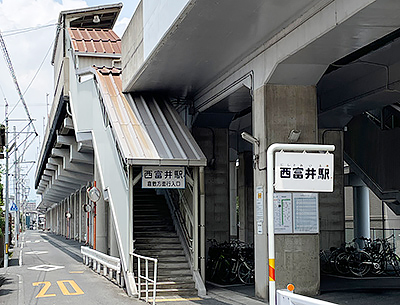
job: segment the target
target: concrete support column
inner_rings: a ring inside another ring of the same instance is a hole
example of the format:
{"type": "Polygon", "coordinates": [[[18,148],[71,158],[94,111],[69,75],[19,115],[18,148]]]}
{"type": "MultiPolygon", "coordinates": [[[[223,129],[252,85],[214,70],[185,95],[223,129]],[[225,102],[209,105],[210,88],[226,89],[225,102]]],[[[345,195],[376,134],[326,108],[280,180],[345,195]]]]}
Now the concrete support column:
{"type": "MultiPolygon", "coordinates": [[[[302,132],[298,143],[314,144],[318,142],[317,135],[317,107],[316,88],[312,86],[278,85],[268,84],[255,90],[252,111],[253,136],[259,139],[260,143],[259,147],[254,147],[255,153],[259,152],[259,161],[254,171],[254,210],[257,210],[256,189],[263,189],[264,206],[263,217],[263,223],[260,222],[260,214],[254,218],[255,226],[255,282],[256,280],[255,291],[257,297],[267,298],[268,276],[268,267],[267,236],[266,231],[267,225],[266,196],[267,183],[266,172],[266,150],[272,143],[288,143],[288,136],[291,130],[298,130],[302,132]]],[[[288,283],[294,283],[297,293],[309,295],[316,295],[319,290],[320,279],[319,268],[319,234],[289,234],[287,235],[275,235],[275,254],[276,260],[275,264],[276,284],[277,289],[285,288],[288,283]]]]}
{"type": "Polygon", "coordinates": [[[76,210],[76,193],[72,194],[72,211],[73,219],[73,223],[72,228],[73,226],[73,232],[72,239],[76,240],[76,223],[77,219],[76,210]]]}
{"type": "Polygon", "coordinates": [[[320,144],[331,144],[335,145],[334,158],[334,191],[331,193],[319,193],[319,199],[320,233],[320,249],[328,249],[331,247],[340,247],[345,241],[345,220],[344,179],[343,140],[344,132],[340,130],[323,129],[325,130],[319,130],[320,140],[320,144]]]}
{"type": "Polygon", "coordinates": [[[78,231],[79,236],[78,239],[79,242],[82,242],[82,214],[83,209],[82,204],[82,189],[80,189],[78,193],[78,211],[79,215],[78,226],[79,226],[78,231]]]}
{"type": "Polygon", "coordinates": [[[96,186],[100,191],[102,195],[98,202],[96,204],[96,250],[101,251],[99,252],[107,253],[108,248],[107,243],[107,228],[108,230],[107,221],[107,211],[105,207],[106,205],[103,194],[103,188],[102,184],[100,180],[100,175],[98,171],[97,167],[95,167],[95,172],[96,186]]]}
{"type": "MultiPolygon", "coordinates": [[[[353,203],[354,215],[354,237],[361,237],[370,238],[370,208],[369,195],[369,191],[368,187],[364,186],[354,186],[353,189],[353,199],[354,205],[353,203]]],[[[361,241],[357,241],[361,248],[365,244],[361,241]]]]}
{"type": "MultiPolygon", "coordinates": [[[[267,221],[266,204],[263,205],[263,221],[258,224],[257,223],[256,219],[254,219],[254,243],[255,277],[255,296],[263,299],[267,299],[268,293],[268,263],[267,240],[267,221]]],[[[260,167],[266,167],[266,161],[267,140],[266,125],[266,119],[265,86],[255,90],[252,108],[252,123],[253,135],[260,140],[260,148],[254,147],[254,153],[259,153],[260,167]]],[[[257,200],[256,196],[257,192],[257,188],[263,188],[263,193],[264,203],[266,199],[266,187],[267,183],[266,176],[266,172],[254,169],[253,173],[254,179],[254,188],[253,192],[254,204],[254,210],[258,210],[256,204],[257,200]]]]}
{"type": "Polygon", "coordinates": [[[115,229],[115,225],[113,219],[111,208],[110,204],[109,206],[109,211],[108,216],[109,220],[108,222],[109,230],[108,228],[109,233],[108,236],[109,242],[108,240],[109,250],[109,254],[110,256],[119,257],[118,245],[117,242],[115,229]]]}

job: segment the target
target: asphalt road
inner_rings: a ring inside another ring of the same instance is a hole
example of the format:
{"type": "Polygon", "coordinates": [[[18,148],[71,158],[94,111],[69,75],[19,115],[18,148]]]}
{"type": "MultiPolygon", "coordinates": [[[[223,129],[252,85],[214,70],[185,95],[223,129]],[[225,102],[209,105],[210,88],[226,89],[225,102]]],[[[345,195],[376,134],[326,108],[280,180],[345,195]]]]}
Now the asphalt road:
{"type": "Polygon", "coordinates": [[[103,277],[95,273],[81,263],[80,258],[73,247],[68,248],[68,245],[58,244],[56,240],[49,239],[45,233],[41,233],[37,231],[28,231],[24,234],[22,251],[23,253],[23,262],[22,266],[17,266],[9,267],[7,271],[7,276],[3,275],[3,280],[7,281],[10,288],[8,293],[3,294],[3,288],[0,304],[105,304],[143,304],[143,302],[130,298],[119,288],[114,284],[103,277]]]}
{"type": "MultiPolygon", "coordinates": [[[[147,304],[136,298],[127,296],[124,290],[83,264],[80,252],[80,246],[76,241],[68,240],[63,237],[37,231],[28,230],[22,236],[22,247],[16,249],[8,268],[0,268],[0,305],[14,305],[53,304],[62,305],[67,304],[95,305],[121,304],[140,305],[147,304]],[[21,265],[18,264],[18,257],[22,257],[21,265]],[[23,255],[18,255],[21,250],[23,255]]],[[[219,287],[214,287],[207,298],[182,298],[178,296],[166,297],[157,297],[157,304],[168,304],[191,305],[195,304],[208,305],[242,304],[251,305],[263,305],[268,304],[219,287]]]]}
{"type": "MultiPolygon", "coordinates": [[[[63,237],[37,231],[27,231],[23,236],[23,246],[16,249],[9,268],[0,268],[0,305],[49,304],[79,304],[84,305],[101,304],[119,304],[142,305],[147,303],[128,296],[121,288],[83,264],[80,253],[80,244],[75,241],[68,240],[63,237]],[[18,257],[22,257],[21,265],[20,267],[18,257]],[[23,255],[18,255],[21,250],[23,255]]],[[[357,279],[333,277],[322,277],[321,282],[322,294],[316,298],[337,304],[350,305],[383,305],[400,303],[400,278],[373,278],[357,279]]],[[[157,298],[157,304],[202,305],[222,305],[227,304],[264,305],[268,303],[254,299],[254,286],[243,286],[221,287],[208,285],[208,298],[194,298],[186,299],[178,297],[157,298]]]]}

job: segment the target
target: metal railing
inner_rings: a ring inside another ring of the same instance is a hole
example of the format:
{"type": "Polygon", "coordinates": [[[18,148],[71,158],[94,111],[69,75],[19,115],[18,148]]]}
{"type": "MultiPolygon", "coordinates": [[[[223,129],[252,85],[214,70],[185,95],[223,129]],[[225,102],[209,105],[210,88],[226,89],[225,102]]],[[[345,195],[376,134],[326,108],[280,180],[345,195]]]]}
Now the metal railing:
{"type": "Polygon", "coordinates": [[[193,260],[193,214],[190,208],[188,200],[185,195],[184,190],[177,189],[179,190],[167,190],[166,194],[169,198],[169,202],[172,205],[171,210],[174,214],[178,222],[179,227],[187,246],[190,255],[190,259],[193,260]]]}
{"type": "Polygon", "coordinates": [[[278,305],[333,305],[337,303],[333,303],[312,298],[297,294],[294,293],[287,290],[277,290],[276,297],[277,298],[276,303],[278,305]]]}
{"type": "Polygon", "coordinates": [[[93,268],[93,270],[100,274],[103,270],[103,275],[111,280],[115,279],[119,287],[124,287],[124,280],[123,275],[121,271],[121,263],[119,258],[110,256],[103,253],[95,250],[88,247],[82,246],[81,249],[81,253],[83,257],[83,263],[88,266],[93,268]]]}
{"type": "Polygon", "coordinates": [[[137,258],[137,273],[136,271],[138,282],[138,298],[141,299],[142,289],[142,280],[146,281],[145,282],[145,301],[148,302],[149,298],[149,283],[153,284],[152,293],[152,304],[155,304],[156,295],[157,275],[157,271],[158,261],[157,259],[139,255],[135,253],[131,253],[132,259],[135,257],[137,258]],[[149,261],[153,263],[153,279],[150,278],[149,269],[149,261]],[[142,276],[141,264],[143,259],[145,263],[144,266],[145,272],[142,276]]]}

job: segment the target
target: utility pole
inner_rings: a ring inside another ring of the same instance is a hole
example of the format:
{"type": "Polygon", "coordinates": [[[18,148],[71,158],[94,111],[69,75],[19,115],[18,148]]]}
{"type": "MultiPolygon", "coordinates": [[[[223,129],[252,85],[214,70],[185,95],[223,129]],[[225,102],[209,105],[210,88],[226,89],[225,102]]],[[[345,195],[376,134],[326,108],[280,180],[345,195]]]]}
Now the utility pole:
{"type": "Polygon", "coordinates": [[[8,267],[8,263],[9,237],[10,232],[9,229],[9,171],[9,155],[8,136],[9,132],[8,131],[8,103],[6,99],[5,100],[5,151],[6,167],[5,174],[6,178],[5,185],[5,233],[4,256],[4,267],[6,268],[8,267]]]}
{"type": "Polygon", "coordinates": [[[15,165],[14,163],[15,169],[14,167],[15,173],[15,178],[14,176],[15,182],[15,203],[17,207],[15,224],[16,224],[15,228],[16,232],[16,247],[20,246],[19,245],[18,239],[19,240],[19,213],[20,209],[18,189],[18,181],[19,177],[18,164],[18,156],[17,151],[18,153],[17,142],[17,136],[16,127],[15,125],[13,130],[15,137],[15,165]]]}

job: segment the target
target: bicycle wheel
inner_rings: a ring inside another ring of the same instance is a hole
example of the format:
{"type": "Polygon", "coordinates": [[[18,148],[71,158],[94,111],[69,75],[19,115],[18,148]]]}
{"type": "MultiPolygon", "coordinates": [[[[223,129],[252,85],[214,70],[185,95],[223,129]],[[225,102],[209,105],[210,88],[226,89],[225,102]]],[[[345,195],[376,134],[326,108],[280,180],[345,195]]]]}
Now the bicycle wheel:
{"type": "Polygon", "coordinates": [[[361,277],[365,275],[370,271],[372,263],[372,259],[370,255],[364,251],[356,251],[358,252],[351,253],[348,257],[348,267],[351,273],[359,277],[361,277]]]}
{"type": "Polygon", "coordinates": [[[385,272],[389,275],[396,276],[400,276],[400,259],[398,255],[394,253],[392,253],[387,257],[385,259],[385,272]]]}
{"type": "Polygon", "coordinates": [[[254,282],[254,268],[252,264],[251,263],[241,262],[238,269],[238,276],[241,282],[245,284],[253,284],[254,282]]]}
{"type": "Polygon", "coordinates": [[[234,283],[238,277],[238,266],[239,262],[238,260],[234,260],[233,263],[232,269],[230,270],[229,279],[229,283],[234,283]]]}
{"type": "Polygon", "coordinates": [[[339,254],[338,255],[335,260],[335,268],[339,274],[341,274],[345,275],[349,273],[350,273],[349,267],[348,264],[348,253],[344,252],[339,254]]]}
{"type": "Polygon", "coordinates": [[[232,268],[230,263],[226,259],[222,259],[224,260],[221,260],[219,265],[218,268],[217,273],[216,275],[220,282],[224,284],[228,284],[229,282],[231,271],[232,268]]]}
{"type": "Polygon", "coordinates": [[[320,253],[320,268],[321,272],[325,274],[329,274],[333,272],[333,270],[332,265],[330,261],[330,257],[326,251],[325,250],[321,250],[320,253]]]}
{"type": "Polygon", "coordinates": [[[382,255],[378,255],[376,254],[371,256],[372,258],[372,264],[370,272],[374,275],[379,275],[385,272],[385,261],[382,255]]]}

